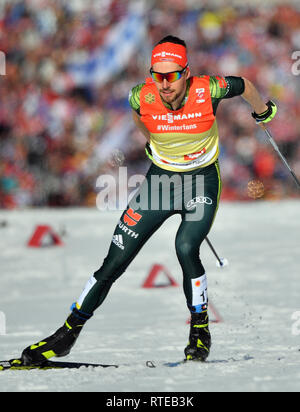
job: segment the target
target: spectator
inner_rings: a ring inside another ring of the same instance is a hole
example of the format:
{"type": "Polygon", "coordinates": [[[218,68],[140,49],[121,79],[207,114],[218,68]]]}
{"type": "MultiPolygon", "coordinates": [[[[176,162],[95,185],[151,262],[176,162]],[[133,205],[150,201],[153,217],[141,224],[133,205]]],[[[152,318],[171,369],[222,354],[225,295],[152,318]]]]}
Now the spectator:
{"type": "MultiPolygon", "coordinates": [[[[128,1],[103,1],[100,8],[96,3],[46,0],[42,1],[4,1],[0,7],[0,49],[6,54],[6,76],[0,76],[0,208],[16,208],[34,206],[94,206],[96,194],[95,183],[99,174],[112,170],[111,157],[100,157],[106,138],[115,125],[132,122],[127,97],[130,88],[145,79],[144,64],[139,63],[138,53],[131,58],[126,70],[99,87],[77,87],[68,73],[68,65],[75,57],[85,59],[104,43],[107,34],[113,26],[123,19],[127,12],[128,1]]],[[[160,2],[155,0],[146,15],[147,35],[151,46],[166,34],[173,34],[186,39],[193,74],[242,75],[253,81],[267,98],[272,98],[278,103],[279,111],[271,126],[280,148],[298,175],[300,170],[300,154],[299,135],[300,125],[299,80],[292,72],[292,52],[299,48],[300,30],[300,13],[294,6],[283,3],[277,6],[267,1],[261,9],[242,3],[238,8],[228,5],[215,7],[208,2],[203,6],[196,1],[178,0],[160,2]]],[[[296,196],[294,184],[266,142],[263,133],[250,118],[249,107],[239,99],[233,99],[218,110],[221,138],[221,169],[224,181],[223,198],[230,200],[250,200],[247,196],[247,182],[253,178],[262,180],[266,185],[265,198],[296,196]]],[[[124,165],[128,167],[128,174],[143,173],[147,168],[147,161],[144,155],[144,140],[129,128],[117,144],[125,157],[124,165]]]]}

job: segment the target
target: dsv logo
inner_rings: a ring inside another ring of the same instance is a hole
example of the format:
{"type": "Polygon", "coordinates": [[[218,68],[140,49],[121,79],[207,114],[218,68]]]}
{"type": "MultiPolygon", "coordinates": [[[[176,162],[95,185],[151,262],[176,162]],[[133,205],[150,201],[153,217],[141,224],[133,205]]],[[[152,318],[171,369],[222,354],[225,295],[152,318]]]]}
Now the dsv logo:
{"type": "Polygon", "coordinates": [[[197,203],[202,204],[204,204],[211,205],[213,202],[211,198],[203,196],[196,196],[196,197],[187,202],[186,206],[187,210],[191,210],[191,209],[195,208],[197,203]]]}

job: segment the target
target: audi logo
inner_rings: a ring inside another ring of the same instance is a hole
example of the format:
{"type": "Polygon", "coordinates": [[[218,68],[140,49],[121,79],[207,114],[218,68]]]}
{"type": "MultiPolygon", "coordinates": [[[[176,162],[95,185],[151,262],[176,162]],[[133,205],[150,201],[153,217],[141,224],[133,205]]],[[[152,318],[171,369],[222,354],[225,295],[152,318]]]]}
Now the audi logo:
{"type": "Polygon", "coordinates": [[[188,210],[193,208],[197,206],[195,205],[198,203],[202,204],[206,204],[211,205],[213,202],[211,198],[202,196],[198,196],[194,198],[187,202],[186,207],[188,210]]]}

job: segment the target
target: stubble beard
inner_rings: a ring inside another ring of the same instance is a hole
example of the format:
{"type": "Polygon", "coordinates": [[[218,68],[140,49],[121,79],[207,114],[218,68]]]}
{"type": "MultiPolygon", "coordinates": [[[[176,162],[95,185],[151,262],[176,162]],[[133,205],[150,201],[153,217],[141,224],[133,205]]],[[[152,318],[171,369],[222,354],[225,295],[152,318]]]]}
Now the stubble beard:
{"type": "Polygon", "coordinates": [[[183,99],[186,92],[186,87],[184,87],[184,88],[177,92],[171,88],[167,89],[163,89],[159,90],[159,93],[161,98],[163,102],[173,106],[174,103],[176,103],[175,106],[176,106],[179,100],[183,99]],[[168,96],[164,96],[163,92],[165,91],[166,92],[173,92],[172,94],[168,96]]]}
{"type": "MultiPolygon", "coordinates": [[[[161,90],[160,92],[160,96],[163,101],[164,102],[168,104],[172,104],[173,103],[180,97],[181,93],[175,93],[174,95],[172,94],[173,97],[169,96],[167,96],[167,99],[163,94],[161,90]]],[[[171,89],[170,91],[172,91],[171,89]]]]}

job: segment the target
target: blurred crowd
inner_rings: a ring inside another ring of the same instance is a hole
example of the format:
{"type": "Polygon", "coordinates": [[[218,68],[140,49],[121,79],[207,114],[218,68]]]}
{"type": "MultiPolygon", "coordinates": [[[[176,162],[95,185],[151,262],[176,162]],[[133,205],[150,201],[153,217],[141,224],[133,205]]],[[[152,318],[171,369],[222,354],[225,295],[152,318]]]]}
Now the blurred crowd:
{"type": "MultiPolygon", "coordinates": [[[[300,76],[293,72],[293,52],[300,49],[300,11],[294,6],[286,4],[272,5],[268,2],[262,7],[255,7],[241,2],[240,6],[227,5],[214,7],[212,2],[187,0],[147,1],[145,17],[146,35],[140,46],[144,53],[135,53],[127,66],[101,86],[76,86],[68,71],[68,64],[80,56],[87,56],[103,44],[111,28],[123,19],[128,12],[129,0],[60,0],[3,1],[0,6],[0,49],[6,56],[6,75],[0,77],[0,208],[10,209],[33,206],[95,206],[97,193],[96,180],[101,174],[117,175],[120,164],[128,168],[128,176],[145,173],[150,164],[144,153],[145,138],[133,127],[128,100],[129,90],[148,76],[150,57],[145,58],[145,50],[150,50],[154,44],[167,34],[179,36],[187,42],[191,74],[234,75],[247,77],[255,84],[266,100],[272,99],[278,104],[278,114],[269,126],[280,148],[297,175],[300,176],[300,76]],[[118,141],[118,132],[126,124],[126,138],[118,141]]],[[[255,180],[262,183],[263,189],[257,197],[264,199],[278,199],[298,196],[296,186],[261,130],[252,119],[250,107],[240,97],[221,102],[217,113],[221,144],[220,164],[223,181],[223,200],[249,200],[248,182],[255,180]]]]}

